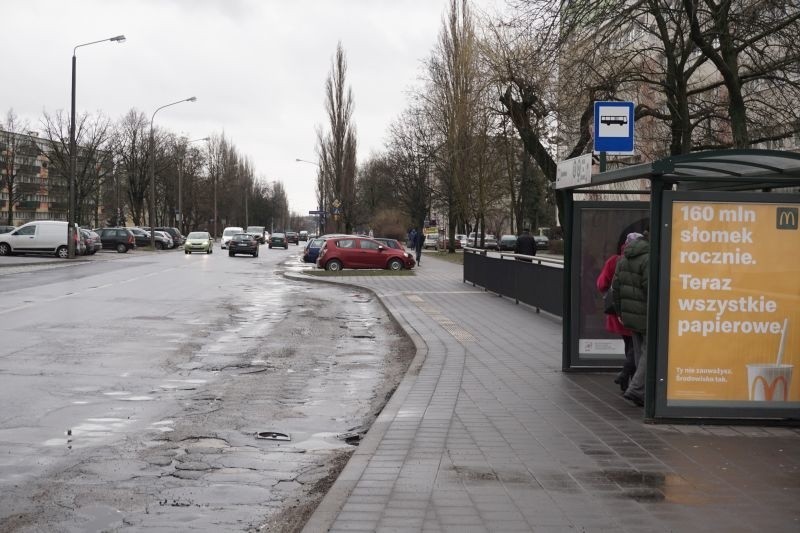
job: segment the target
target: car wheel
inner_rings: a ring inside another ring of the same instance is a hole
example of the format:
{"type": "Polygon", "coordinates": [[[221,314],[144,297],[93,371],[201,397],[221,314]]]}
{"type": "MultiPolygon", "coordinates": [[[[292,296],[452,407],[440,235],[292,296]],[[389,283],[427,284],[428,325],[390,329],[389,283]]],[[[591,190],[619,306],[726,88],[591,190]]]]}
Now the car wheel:
{"type": "Polygon", "coordinates": [[[257,250],[256,252],[253,253],[253,257],[256,258],[254,257],[258,257],[259,254],[257,250]]]}
{"type": "Polygon", "coordinates": [[[390,260],[388,264],[388,269],[394,271],[398,271],[403,269],[403,264],[400,260],[395,258],[395,259],[390,260]]]}
{"type": "Polygon", "coordinates": [[[127,253],[128,249],[125,244],[121,243],[120,243],[116,245],[116,251],[119,253],[127,253]]]}
{"type": "Polygon", "coordinates": [[[11,255],[11,249],[9,244],[5,243],[0,243],[0,256],[7,256],[11,255]]]}
{"type": "MultiPolygon", "coordinates": [[[[56,251],[56,256],[60,258],[64,259],[69,257],[69,251],[67,246],[60,246],[56,251]]],[[[4,243],[0,247],[0,255],[10,255],[10,249],[8,247],[9,253],[3,253],[3,248],[9,246],[4,243]]]]}
{"type": "Polygon", "coordinates": [[[340,261],[336,259],[331,259],[326,265],[326,270],[331,271],[341,271],[343,266],[341,262],[340,261]]]}
{"type": "Polygon", "coordinates": [[[229,251],[228,255],[230,256],[228,257],[234,257],[235,254],[234,253],[229,251]]]}
{"type": "Polygon", "coordinates": [[[213,249],[210,247],[208,247],[206,251],[207,254],[209,254],[213,253],[213,249]]]}
{"type": "Polygon", "coordinates": [[[156,241],[155,244],[155,248],[156,250],[160,250],[164,249],[164,245],[160,241],[156,241]]]}
{"type": "Polygon", "coordinates": [[[188,255],[190,254],[190,251],[186,250],[185,249],[185,254],[188,255]]]}

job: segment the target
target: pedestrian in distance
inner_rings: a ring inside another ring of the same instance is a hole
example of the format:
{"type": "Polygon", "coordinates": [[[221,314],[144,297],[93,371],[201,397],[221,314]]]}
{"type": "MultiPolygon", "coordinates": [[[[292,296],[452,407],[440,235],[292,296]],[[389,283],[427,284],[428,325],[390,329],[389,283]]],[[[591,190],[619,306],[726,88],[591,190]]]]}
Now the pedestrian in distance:
{"type": "MultiPolygon", "coordinates": [[[[530,228],[524,228],[522,234],[517,239],[515,247],[515,253],[517,254],[533,256],[536,254],[536,245],[534,237],[530,233],[530,228]]],[[[532,262],[532,259],[528,258],[516,258],[528,262],[532,262]]]]}
{"type": "Polygon", "coordinates": [[[416,234],[417,236],[416,228],[411,228],[408,233],[408,237],[407,244],[410,249],[414,249],[416,244],[416,234]]]}
{"type": "Polygon", "coordinates": [[[639,406],[644,405],[644,399],[646,368],[646,350],[649,256],[650,244],[646,230],[642,237],[634,240],[627,245],[623,251],[622,257],[618,260],[612,286],[615,307],[623,326],[631,331],[636,369],[625,392],[623,397],[639,406]]]}
{"type": "MultiPolygon", "coordinates": [[[[626,392],[631,378],[635,374],[636,364],[631,331],[621,323],[616,307],[612,312],[606,311],[605,322],[606,330],[621,337],[623,341],[625,360],[622,370],[615,377],[614,382],[620,386],[622,393],[626,392]]],[[[608,291],[612,291],[611,297],[613,297],[612,283],[618,262],[625,248],[629,243],[642,237],[640,233],[628,233],[623,242],[618,245],[618,253],[611,255],[606,261],[596,281],[597,289],[605,296],[608,291]]]]}
{"type": "Polygon", "coordinates": [[[416,262],[418,266],[421,265],[421,259],[422,251],[425,239],[425,234],[421,231],[417,231],[415,237],[414,246],[416,254],[416,262]]]}

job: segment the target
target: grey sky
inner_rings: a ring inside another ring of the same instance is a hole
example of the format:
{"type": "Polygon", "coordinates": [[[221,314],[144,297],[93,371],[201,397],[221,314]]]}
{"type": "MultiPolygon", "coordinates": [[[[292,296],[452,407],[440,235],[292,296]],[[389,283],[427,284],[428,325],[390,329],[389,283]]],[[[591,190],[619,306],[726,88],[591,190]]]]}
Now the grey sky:
{"type": "MultiPolygon", "coordinates": [[[[360,161],[382,147],[388,124],[406,107],[406,94],[419,77],[421,62],[433,49],[448,0],[3,0],[0,47],[3,51],[0,111],[4,117],[9,107],[38,130],[42,111],[69,110],[71,56],[74,45],[123,34],[127,37],[126,43],[103,43],[77,49],[77,111],[101,111],[115,121],[133,107],[149,116],[159,106],[194,95],[199,100],[164,109],[156,115],[156,124],[193,139],[224,131],[241,153],[252,158],[258,176],[267,181],[282,180],[287,190],[291,209],[303,214],[316,207],[313,166],[295,162],[295,157],[315,161],[315,129],[324,123],[323,91],[337,42],[341,40],[348,59],[348,82],[353,88],[360,161]]],[[[500,2],[483,0],[476,3],[484,8],[500,2]]]]}

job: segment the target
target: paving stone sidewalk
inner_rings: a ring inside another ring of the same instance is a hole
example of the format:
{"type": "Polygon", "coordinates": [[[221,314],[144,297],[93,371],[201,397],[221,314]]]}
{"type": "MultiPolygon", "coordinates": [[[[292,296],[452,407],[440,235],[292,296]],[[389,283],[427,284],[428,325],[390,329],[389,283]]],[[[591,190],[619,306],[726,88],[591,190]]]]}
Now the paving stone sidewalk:
{"type": "Polygon", "coordinates": [[[341,278],[340,282],[372,289],[415,342],[418,353],[406,377],[304,529],[308,532],[328,531],[437,532],[589,532],[800,531],[800,429],[790,428],[643,424],[641,410],[622,400],[610,374],[573,374],[561,372],[561,320],[462,282],[461,266],[426,254],[414,276],[360,276],[341,278]]]}

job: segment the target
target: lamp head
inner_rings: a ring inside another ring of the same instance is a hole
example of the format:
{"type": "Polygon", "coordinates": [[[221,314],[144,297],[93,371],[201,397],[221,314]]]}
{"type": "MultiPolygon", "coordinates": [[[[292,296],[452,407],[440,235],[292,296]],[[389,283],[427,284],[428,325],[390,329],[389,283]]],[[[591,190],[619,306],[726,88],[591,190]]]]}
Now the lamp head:
{"type": "Polygon", "coordinates": [[[198,99],[194,96],[191,97],[186,99],[186,101],[190,102],[194,102],[198,99]]]}
{"type": "Polygon", "coordinates": [[[116,42],[120,42],[121,43],[126,41],[126,37],[123,35],[120,35],[110,38],[110,41],[116,42]]]}

